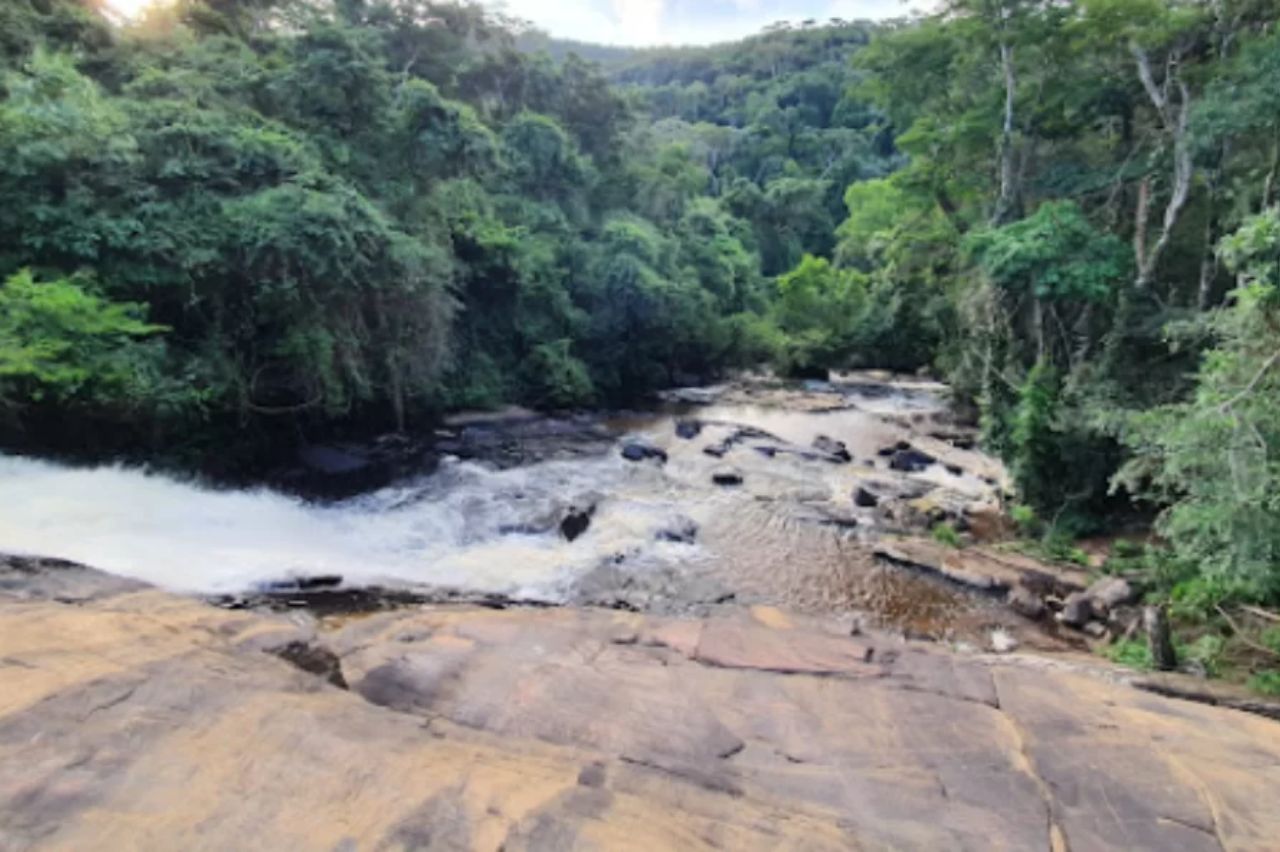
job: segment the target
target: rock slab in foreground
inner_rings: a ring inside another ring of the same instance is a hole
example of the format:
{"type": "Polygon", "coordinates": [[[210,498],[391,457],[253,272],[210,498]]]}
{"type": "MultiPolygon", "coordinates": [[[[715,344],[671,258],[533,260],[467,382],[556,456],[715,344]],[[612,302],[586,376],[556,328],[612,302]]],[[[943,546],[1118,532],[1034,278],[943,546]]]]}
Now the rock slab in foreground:
{"type": "Polygon", "coordinates": [[[131,585],[97,584],[92,595],[21,593],[22,579],[0,571],[0,849],[444,849],[689,848],[926,849],[1266,849],[1280,836],[1280,725],[1261,718],[1167,699],[1068,671],[1052,662],[964,658],[875,636],[856,636],[765,609],[705,620],[665,620],[607,611],[422,609],[377,615],[318,636],[282,618],[221,610],[131,585]],[[337,660],[348,692],[269,653],[307,642],[337,660]]]}

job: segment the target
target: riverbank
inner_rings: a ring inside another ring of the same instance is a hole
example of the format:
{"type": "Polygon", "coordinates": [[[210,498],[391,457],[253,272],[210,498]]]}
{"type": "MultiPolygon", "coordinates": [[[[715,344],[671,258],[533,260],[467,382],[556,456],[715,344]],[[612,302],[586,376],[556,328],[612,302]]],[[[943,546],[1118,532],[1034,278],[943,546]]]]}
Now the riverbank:
{"type": "Polygon", "coordinates": [[[754,848],[1263,849],[1280,833],[1273,792],[1280,781],[1280,725],[1264,719],[1141,693],[1090,659],[964,654],[854,626],[848,617],[803,617],[762,606],[690,619],[567,608],[507,610],[424,606],[354,620],[224,610],[86,569],[48,566],[0,573],[0,845],[6,848],[163,847],[215,849],[244,844],[286,848],[754,848]]]}

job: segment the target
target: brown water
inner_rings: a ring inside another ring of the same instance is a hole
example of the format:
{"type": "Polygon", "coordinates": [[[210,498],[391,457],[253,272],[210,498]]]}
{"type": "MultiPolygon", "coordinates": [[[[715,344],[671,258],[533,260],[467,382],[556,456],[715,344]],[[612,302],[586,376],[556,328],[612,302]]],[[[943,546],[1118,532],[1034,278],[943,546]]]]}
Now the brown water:
{"type": "MultiPolygon", "coordinates": [[[[854,507],[852,493],[869,480],[924,484],[978,501],[995,498],[991,480],[1003,480],[1002,466],[981,453],[956,449],[928,433],[947,430],[949,415],[940,385],[873,385],[870,394],[839,387],[811,390],[750,387],[728,391],[715,405],[679,408],[679,414],[615,419],[609,425],[621,432],[641,435],[669,453],[662,475],[666,489],[700,528],[698,553],[687,556],[683,569],[733,590],[739,601],[773,603],[808,612],[854,611],[870,622],[928,636],[976,639],[991,626],[1017,624],[995,601],[942,580],[879,562],[872,554],[874,542],[888,530],[881,512],[854,507]],[[940,463],[910,476],[891,471],[879,451],[904,439],[961,467],[958,476],[940,463]],[[789,446],[799,450],[810,448],[821,435],[845,444],[855,459],[842,465],[781,452],[767,458],[756,448],[789,446]],[[718,444],[744,426],[766,432],[780,440],[746,438],[721,459],[706,456],[702,448],[718,444]],[[744,477],[740,487],[722,488],[710,484],[713,472],[731,467],[744,477]],[[704,423],[703,431],[693,441],[677,438],[674,424],[683,417],[704,423]]],[[[653,482],[643,482],[634,497],[653,493],[653,482]]]]}

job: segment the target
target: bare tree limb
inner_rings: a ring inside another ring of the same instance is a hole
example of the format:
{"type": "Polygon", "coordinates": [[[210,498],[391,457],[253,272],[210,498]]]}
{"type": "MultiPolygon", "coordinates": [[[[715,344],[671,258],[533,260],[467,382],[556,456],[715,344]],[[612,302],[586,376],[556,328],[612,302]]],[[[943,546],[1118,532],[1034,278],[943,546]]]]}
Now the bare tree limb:
{"type": "Polygon", "coordinates": [[[1273,622],[1280,623],[1280,615],[1261,608],[1248,605],[1242,605],[1240,609],[1253,615],[1273,622]]]}
{"type": "Polygon", "coordinates": [[[1251,394],[1267,373],[1280,359],[1280,349],[1271,355],[1262,365],[1252,379],[1242,390],[1219,406],[1219,411],[1224,412],[1232,408],[1246,397],[1251,394]]]}
{"type": "Polygon", "coordinates": [[[1138,68],[1138,76],[1159,117],[1165,133],[1172,140],[1174,164],[1173,183],[1165,211],[1159,236],[1149,252],[1144,251],[1138,258],[1139,269],[1136,284],[1138,290],[1146,290],[1154,276],[1159,261],[1171,239],[1173,230],[1188,199],[1194,175],[1194,165],[1188,129],[1192,97],[1186,85],[1178,76],[1177,69],[1180,51],[1171,51],[1166,62],[1165,77],[1161,85],[1156,84],[1147,52],[1134,42],[1129,46],[1138,68]],[[1178,93],[1178,103],[1173,103],[1172,90],[1178,93]]]}
{"type": "Polygon", "coordinates": [[[1249,639],[1237,624],[1221,605],[1214,607],[1218,612],[1226,621],[1233,632],[1240,641],[1247,646],[1266,655],[1273,657],[1280,658],[1280,653],[1273,649],[1249,639]]]}

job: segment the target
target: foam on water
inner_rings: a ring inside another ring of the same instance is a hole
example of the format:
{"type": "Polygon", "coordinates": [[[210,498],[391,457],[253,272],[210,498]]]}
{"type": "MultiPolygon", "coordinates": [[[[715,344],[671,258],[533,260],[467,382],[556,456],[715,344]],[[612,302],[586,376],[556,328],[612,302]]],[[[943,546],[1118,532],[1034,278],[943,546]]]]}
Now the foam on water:
{"type": "Polygon", "coordinates": [[[237,592],[294,575],[341,574],[349,585],[394,581],[554,598],[574,575],[598,562],[600,553],[642,538],[656,519],[617,509],[603,512],[579,545],[562,541],[546,518],[575,494],[630,474],[614,458],[542,465],[498,473],[467,463],[446,464],[438,475],[331,507],[318,507],[268,490],[224,491],[120,466],[81,468],[0,455],[0,551],[65,558],[178,591],[209,593],[237,592]],[[515,529],[540,523],[553,534],[519,534],[515,529]]]}

